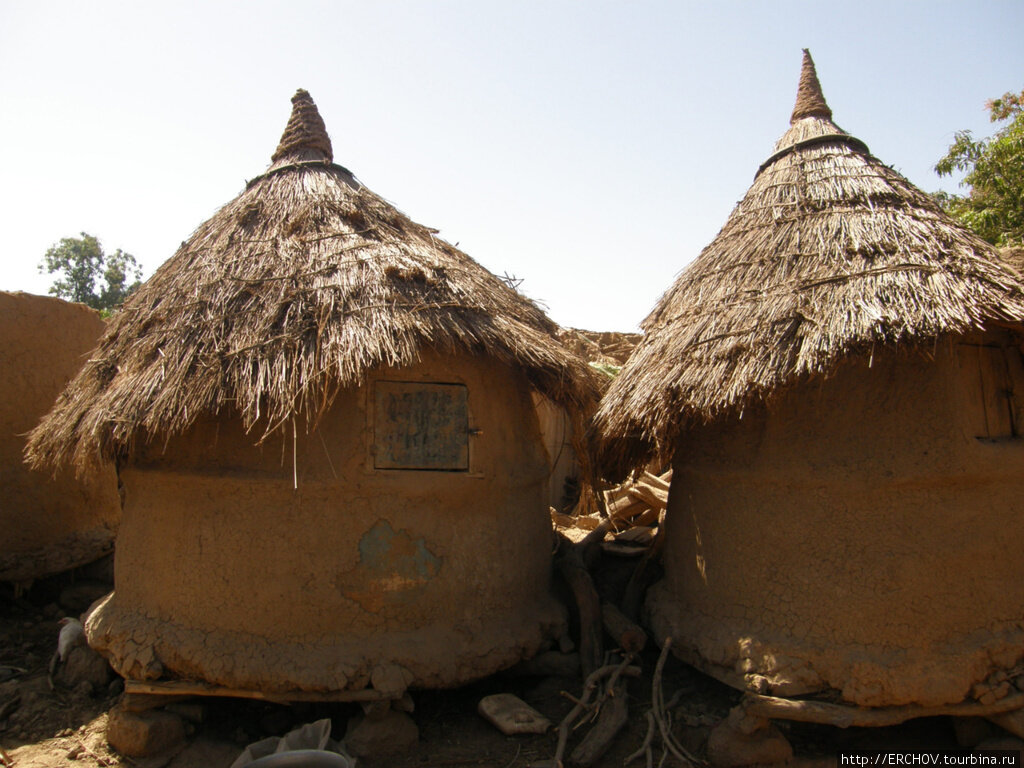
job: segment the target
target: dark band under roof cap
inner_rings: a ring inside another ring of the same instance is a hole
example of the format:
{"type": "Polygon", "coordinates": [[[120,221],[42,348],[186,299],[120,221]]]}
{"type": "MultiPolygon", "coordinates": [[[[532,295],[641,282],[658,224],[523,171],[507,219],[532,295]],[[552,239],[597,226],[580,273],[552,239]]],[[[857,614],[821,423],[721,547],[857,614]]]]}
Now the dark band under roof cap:
{"type": "Polygon", "coordinates": [[[292,113],[278,146],[272,157],[272,162],[276,162],[293,154],[300,154],[305,150],[315,150],[323,153],[327,161],[333,161],[333,149],[324,123],[310,94],[305,89],[298,89],[292,98],[292,113]]]}
{"type": "Polygon", "coordinates": [[[831,120],[832,112],[825,100],[816,72],[815,66],[808,49],[803,49],[803,60],[796,101],[791,118],[791,123],[806,117],[819,117],[831,120]]]}

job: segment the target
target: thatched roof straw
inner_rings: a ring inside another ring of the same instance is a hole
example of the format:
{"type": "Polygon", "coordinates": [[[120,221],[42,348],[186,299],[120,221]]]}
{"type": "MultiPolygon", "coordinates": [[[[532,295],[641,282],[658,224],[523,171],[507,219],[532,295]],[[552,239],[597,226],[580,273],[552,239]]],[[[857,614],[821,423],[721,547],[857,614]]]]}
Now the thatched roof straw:
{"type": "Polygon", "coordinates": [[[798,99],[788,128],[717,236],[681,274],[642,324],[646,335],[601,403],[593,429],[598,450],[597,465],[613,478],[656,458],[668,458],[685,424],[733,416],[804,377],[829,374],[842,358],[870,354],[876,346],[924,347],[939,335],[982,327],[986,321],[1024,321],[1024,288],[988,245],[949,219],[930,197],[870,154],[866,146],[833,123],[809,54],[805,50],[798,99]]]}
{"type": "Polygon", "coordinates": [[[199,415],[234,411],[263,437],[298,417],[311,427],[341,388],[359,386],[372,368],[414,364],[423,350],[488,356],[522,371],[535,388],[576,415],[596,405],[596,380],[586,363],[567,351],[555,336],[558,328],[532,303],[426,227],[418,225],[359,182],[347,169],[332,163],[332,148],[324,124],[309,94],[300,90],[293,99],[293,112],[269,169],[195,231],[114,316],[98,348],[31,436],[27,454],[35,465],[71,463],[83,468],[95,457],[129,456],[136,441],[164,438],[187,429],[199,415]]]}

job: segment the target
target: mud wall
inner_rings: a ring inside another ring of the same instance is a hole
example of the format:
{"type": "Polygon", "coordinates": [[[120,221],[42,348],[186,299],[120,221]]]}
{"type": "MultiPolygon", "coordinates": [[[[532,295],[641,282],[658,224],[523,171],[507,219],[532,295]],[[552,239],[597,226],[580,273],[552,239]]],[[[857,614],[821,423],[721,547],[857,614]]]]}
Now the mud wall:
{"type": "Polygon", "coordinates": [[[547,486],[547,505],[559,511],[566,511],[563,507],[568,503],[574,503],[577,499],[567,492],[570,485],[578,486],[580,476],[578,459],[573,442],[573,430],[572,421],[565,409],[538,392],[534,392],[532,396],[539,424],[542,440],[547,456],[549,471],[547,486]]]}
{"type": "Polygon", "coordinates": [[[52,471],[33,471],[22,461],[26,435],[50,409],[59,393],[77,372],[103,332],[103,321],[98,313],[83,305],[30,294],[0,292],[0,431],[0,532],[0,580],[22,581],[38,578],[93,561],[110,550],[121,511],[114,468],[107,464],[83,480],[76,479],[70,470],[52,478],[52,471]]]}
{"type": "Polygon", "coordinates": [[[1020,424],[1020,402],[985,387],[988,374],[977,362],[978,351],[1006,356],[1010,388],[1024,398],[1020,350],[1006,334],[975,339],[945,339],[935,348],[935,359],[890,353],[843,366],[831,379],[797,385],[769,406],[729,422],[692,430],[675,458],[666,529],[665,579],[649,594],[648,609],[658,637],[672,635],[679,655],[736,686],[785,696],[836,688],[846,701],[867,706],[956,703],[986,691],[985,678],[1018,662],[1024,651],[1024,525],[1024,442],[1019,436],[984,434],[986,413],[993,433],[1007,413],[1020,424]]]}
{"type": "Polygon", "coordinates": [[[258,433],[245,435],[237,419],[208,420],[166,446],[151,444],[122,474],[127,500],[119,539],[115,595],[87,622],[90,643],[107,653],[121,673],[137,679],[165,674],[243,688],[329,690],[365,687],[452,686],[491,673],[533,653],[564,625],[563,612],[550,596],[550,526],[547,513],[548,464],[527,382],[520,374],[484,359],[431,357],[415,368],[379,372],[366,387],[342,392],[314,432],[299,423],[254,448],[258,433]],[[463,471],[375,469],[382,447],[375,431],[375,388],[380,380],[464,385],[468,394],[469,468],[463,471]]]}

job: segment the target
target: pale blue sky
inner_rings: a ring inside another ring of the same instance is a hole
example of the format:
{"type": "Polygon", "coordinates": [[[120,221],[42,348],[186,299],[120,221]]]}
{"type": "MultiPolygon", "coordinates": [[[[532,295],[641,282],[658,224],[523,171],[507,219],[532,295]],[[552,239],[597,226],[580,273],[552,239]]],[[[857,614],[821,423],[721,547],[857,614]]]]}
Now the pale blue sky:
{"type": "Polygon", "coordinates": [[[0,253],[0,289],[45,293],[52,279],[36,271],[43,252],[56,241],[84,230],[134,254],[150,274],[200,224],[265,168],[289,115],[293,90],[304,86],[316,100],[333,141],[336,160],[418,222],[432,226],[493,272],[523,278],[522,289],[562,325],[604,330],[632,330],[684,266],[713,238],[789,123],[803,46],[810,48],[836,122],[866,142],[874,154],[926,190],[956,187],[931,171],[959,128],[990,134],[984,100],[1024,86],[1024,0],[886,2],[608,2],[526,1],[368,2],[19,2],[0,0],[0,216],[6,236],[0,253]]]}

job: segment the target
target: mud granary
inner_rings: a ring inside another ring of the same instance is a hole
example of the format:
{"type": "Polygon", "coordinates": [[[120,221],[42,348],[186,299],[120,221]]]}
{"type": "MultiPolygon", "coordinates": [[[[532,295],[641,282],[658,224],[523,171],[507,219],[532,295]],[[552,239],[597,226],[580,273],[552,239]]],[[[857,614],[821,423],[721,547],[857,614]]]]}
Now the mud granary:
{"type": "Polygon", "coordinates": [[[920,709],[987,698],[1024,655],[1024,564],[1018,554],[1024,542],[1024,365],[1024,288],[991,247],[949,220],[932,199],[870,154],[866,145],[834,124],[812,62],[806,51],[792,123],[715,239],[682,274],[644,322],[645,337],[606,396],[596,418],[601,437],[598,464],[610,477],[660,456],[671,458],[674,471],[667,512],[664,579],[648,594],[647,611],[656,637],[671,637],[677,655],[742,690],[787,696],[824,692],[834,701],[869,707],[906,705],[920,709]]]}
{"type": "Polygon", "coordinates": [[[0,580],[22,584],[91,562],[111,551],[121,512],[115,470],[111,462],[94,462],[78,477],[68,468],[56,474],[48,470],[32,470],[22,462],[27,434],[52,405],[56,397],[78,371],[103,333],[104,323],[99,313],[83,305],[24,293],[0,292],[0,443],[0,532],[0,580]]]}
{"type": "Polygon", "coordinates": [[[375,688],[398,694],[407,687],[446,687],[484,676],[531,655],[564,627],[564,610],[550,595],[549,480],[556,454],[565,454],[597,397],[591,370],[556,340],[556,326],[534,305],[429,229],[410,220],[333,161],[331,141],[309,93],[299,90],[293,98],[293,112],[268,170],[200,227],[115,316],[101,345],[32,436],[29,455],[39,464],[79,464],[94,454],[118,459],[125,494],[124,519],[117,543],[115,590],[87,621],[87,637],[129,681],[181,679],[244,690],[326,692],[375,688]],[[545,435],[541,425],[558,426],[565,435],[545,435]]]}

